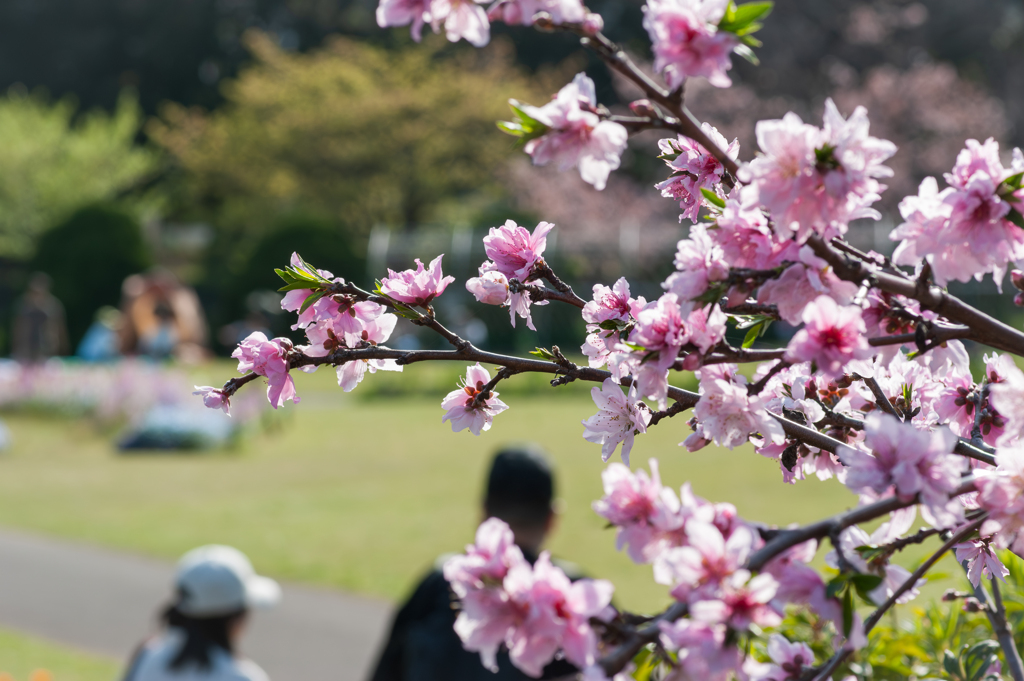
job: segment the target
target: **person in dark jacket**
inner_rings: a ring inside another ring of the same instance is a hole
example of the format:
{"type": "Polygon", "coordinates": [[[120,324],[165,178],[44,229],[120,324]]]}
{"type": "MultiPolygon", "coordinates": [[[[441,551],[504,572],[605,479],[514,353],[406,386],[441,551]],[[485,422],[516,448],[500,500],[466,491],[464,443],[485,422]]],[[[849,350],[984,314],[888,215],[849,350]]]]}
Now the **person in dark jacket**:
{"type": "MultiPolygon", "coordinates": [[[[497,656],[498,672],[491,672],[482,665],[478,653],[465,651],[454,629],[458,603],[440,570],[447,556],[442,556],[395,615],[390,633],[370,681],[518,681],[530,678],[511,664],[507,651],[503,649],[497,656]]],[[[515,541],[532,565],[555,522],[553,506],[555,483],[552,468],[542,450],[535,446],[517,446],[503,449],[494,457],[488,477],[483,505],[484,518],[496,517],[507,523],[515,534],[515,541]]],[[[546,666],[542,678],[552,679],[566,676],[576,671],[574,666],[563,660],[557,660],[546,666]]],[[[579,571],[573,565],[556,561],[571,579],[579,578],[579,571]]]]}

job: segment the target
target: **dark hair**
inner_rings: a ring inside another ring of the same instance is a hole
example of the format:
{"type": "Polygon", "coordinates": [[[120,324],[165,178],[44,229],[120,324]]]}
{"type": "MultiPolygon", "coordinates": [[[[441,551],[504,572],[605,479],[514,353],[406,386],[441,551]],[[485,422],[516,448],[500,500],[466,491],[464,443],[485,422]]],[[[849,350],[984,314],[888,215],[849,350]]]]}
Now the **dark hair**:
{"type": "Polygon", "coordinates": [[[551,514],[555,488],[553,470],[543,450],[538,445],[529,444],[505,447],[495,455],[488,475],[484,507],[488,516],[497,517],[511,524],[540,525],[547,521],[551,514]]]}
{"type": "Polygon", "coordinates": [[[211,669],[214,649],[219,647],[230,654],[234,652],[229,634],[230,628],[239,618],[244,617],[247,611],[243,609],[218,617],[199,618],[186,615],[179,611],[173,604],[163,612],[163,620],[167,626],[184,630],[185,640],[181,649],[170,663],[170,669],[179,670],[191,663],[201,670],[211,669]]]}

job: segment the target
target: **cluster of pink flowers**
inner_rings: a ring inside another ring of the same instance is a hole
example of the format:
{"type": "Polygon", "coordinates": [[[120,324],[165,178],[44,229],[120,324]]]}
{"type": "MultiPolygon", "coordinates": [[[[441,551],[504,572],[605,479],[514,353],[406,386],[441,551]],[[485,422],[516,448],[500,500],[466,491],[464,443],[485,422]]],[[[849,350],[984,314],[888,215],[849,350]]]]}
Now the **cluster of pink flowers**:
{"type": "Polygon", "coordinates": [[[718,24],[725,15],[729,0],[647,0],[644,10],[644,25],[650,37],[655,58],[654,69],[663,74],[670,88],[680,87],[687,77],[705,77],[715,87],[728,87],[733,83],[726,72],[731,69],[730,53],[741,43],[735,34],[718,30],[718,24]]]}
{"type": "Polygon", "coordinates": [[[972,277],[979,280],[987,273],[992,273],[997,285],[1001,285],[1008,263],[1024,259],[1024,231],[1009,218],[1012,210],[1019,216],[1024,208],[1024,189],[1004,184],[1005,180],[1024,171],[1024,156],[1019,149],[1014,149],[1012,166],[1006,169],[1000,161],[998,143],[990,138],[983,144],[971,139],[957,157],[955,167],[944,176],[949,187],[939,192],[935,178],[927,178],[921,183],[918,195],[906,197],[899,206],[904,222],[891,233],[891,239],[900,241],[892,258],[897,264],[918,265],[923,258],[930,264],[936,283],[943,286],[950,281],[969,281],[972,277]]]}
{"type": "MultiPolygon", "coordinates": [[[[714,191],[721,182],[725,174],[725,168],[720,161],[703,146],[690,138],[681,135],[676,138],[663,139],[659,141],[659,148],[662,153],[661,157],[673,171],[672,176],[655,186],[664,196],[678,200],[683,211],[680,221],[685,218],[694,222],[698,220],[701,207],[706,203],[701,191],[703,189],[714,191]]],[[[729,157],[734,160],[738,159],[739,143],[735,138],[731,144],[713,127],[704,122],[701,129],[719,148],[725,150],[729,157]]]]}
{"type": "Polygon", "coordinates": [[[763,397],[749,394],[746,378],[738,373],[735,365],[719,364],[701,368],[697,373],[700,380],[700,399],[694,408],[694,415],[697,421],[695,431],[683,444],[692,452],[705,446],[710,442],[732,449],[745,443],[753,436],[759,436],[763,441],[779,444],[784,441],[785,435],[781,425],[768,413],[763,397]]]}
{"type": "Polygon", "coordinates": [[[553,564],[547,552],[542,553],[533,566],[529,564],[514,543],[513,533],[504,522],[492,517],[477,530],[476,543],[467,547],[466,554],[449,559],[444,566],[445,577],[461,601],[461,610],[454,627],[467,650],[480,653],[483,665],[497,672],[496,653],[501,644],[507,646],[513,664],[529,676],[538,677],[561,650],[566,659],[583,669],[593,667],[596,661],[597,637],[590,624],[591,618],[608,619],[615,614],[610,606],[613,590],[611,583],[604,580],[581,579],[573,583],[560,568],[553,564]]]}
{"type": "MultiPolygon", "coordinates": [[[[288,339],[268,339],[264,333],[256,331],[243,340],[231,355],[238,360],[238,372],[243,373],[252,372],[266,378],[268,386],[267,396],[274,409],[281,407],[287,399],[296,402],[300,399],[296,396],[294,382],[289,372],[289,364],[288,355],[292,345],[288,339]]],[[[211,393],[201,390],[206,406],[216,408],[221,406],[211,393]]]]}
{"type": "MultiPolygon", "coordinates": [[[[511,324],[515,327],[516,316],[526,319],[528,328],[535,330],[530,311],[532,302],[528,293],[523,291],[511,293],[509,279],[515,279],[522,284],[529,282],[535,273],[535,267],[544,264],[542,256],[547,246],[547,236],[555,225],[541,221],[532,233],[509,219],[503,226],[491,228],[483,240],[485,252],[489,259],[479,267],[479,277],[469,278],[465,287],[481,303],[495,305],[507,305],[510,309],[511,324]]],[[[539,301],[537,305],[545,305],[548,301],[539,301]]]]}
{"type": "Polygon", "coordinates": [[[892,176],[892,170],[882,164],[895,153],[896,147],[890,142],[870,136],[866,110],[859,106],[848,120],[843,118],[830,98],[826,103],[823,130],[805,123],[795,113],[789,112],[780,120],[759,121],[756,126],[756,136],[762,155],[740,168],[740,179],[758,190],[754,201],[768,209],[774,221],[775,228],[783,238],[795,238],[801,243],[814,233],[827,237],[844,234],[850,221],[860,218],[880,219],[880,214],[871,207],[885,188],[877,179],[892,176]]]}
{"type": "Polygon", "coordinates": [[[599,190],[605,187],[610,172],[618,168],[621,156],[627,145],[628,132],[621,124],[602,118],[599,112],[594,83],[585,73],[580,73],[553,97],[552,101],[540,107],[520,105],[522,111],[546,127],[544,134],[528,141],[524,148],[537,166],[554,162],[562,172],[577,167],[582,179],[599,190]]]}

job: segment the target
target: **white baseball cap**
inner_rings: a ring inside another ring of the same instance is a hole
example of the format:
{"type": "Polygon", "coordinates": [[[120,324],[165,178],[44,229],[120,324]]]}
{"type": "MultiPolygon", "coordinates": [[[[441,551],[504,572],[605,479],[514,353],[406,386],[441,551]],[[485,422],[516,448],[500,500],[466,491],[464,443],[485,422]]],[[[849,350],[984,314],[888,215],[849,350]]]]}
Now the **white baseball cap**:
{"type": "Polygon", "coordinates": [[[249,559],[237,549],[222,545],[208,545],[191,550],[182,557],[178,564],[176,582],[179,598],[176,608],[184,615],[194,617],[218,617],[249,608],[264,608],[274,606],[281,598],[281,589],[276,581],[256,574],[249,559]]]}

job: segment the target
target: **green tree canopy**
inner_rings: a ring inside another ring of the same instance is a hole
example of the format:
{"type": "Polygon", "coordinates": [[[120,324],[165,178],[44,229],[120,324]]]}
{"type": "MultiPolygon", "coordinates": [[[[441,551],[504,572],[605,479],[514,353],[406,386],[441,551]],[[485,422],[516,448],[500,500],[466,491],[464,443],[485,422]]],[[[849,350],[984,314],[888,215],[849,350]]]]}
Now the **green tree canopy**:
{"type": "Polygon", "coordinates": [[[142,121],[134,94],[123,93],[114,112],[93,111],[76,115],[76,104],[72,98],[52,103],[42,94],[24,94],[13,88],[6,97],[0,98],[0,216],[0,255],[17,258],[31,258],[39,235],[82,205],[111,199],[120,192],[135,185],[156,171],[158,160],[155,151],[134,144],[142,121]]]}
{"type": "Polygon", "coordinates": [[[285,52],[263,33],[249,32],[245,38],[255,62],[224,86],[225,105],[210,113],[169,103],[147,129],[151,137],[169,151],[183,169],[201,205],[217,207],[222,221],[244,226],[246,239],[256,227],[267,227],[273,215],[297,209],[314,211],[349,225],[355,234],[366,233],[375,222],[412,225],[425,220],[439,203],[495,184],[493,170],[513,151],[508,139],[495,130],[495,121],[505,115],[507,98],[544,100],[513,66],[510,50],[498,48],[482,52],[448,48],[443,40],[430,40],[428,49],[383,49],[337,37],[322,49],[303,54],[285,52]]]}

